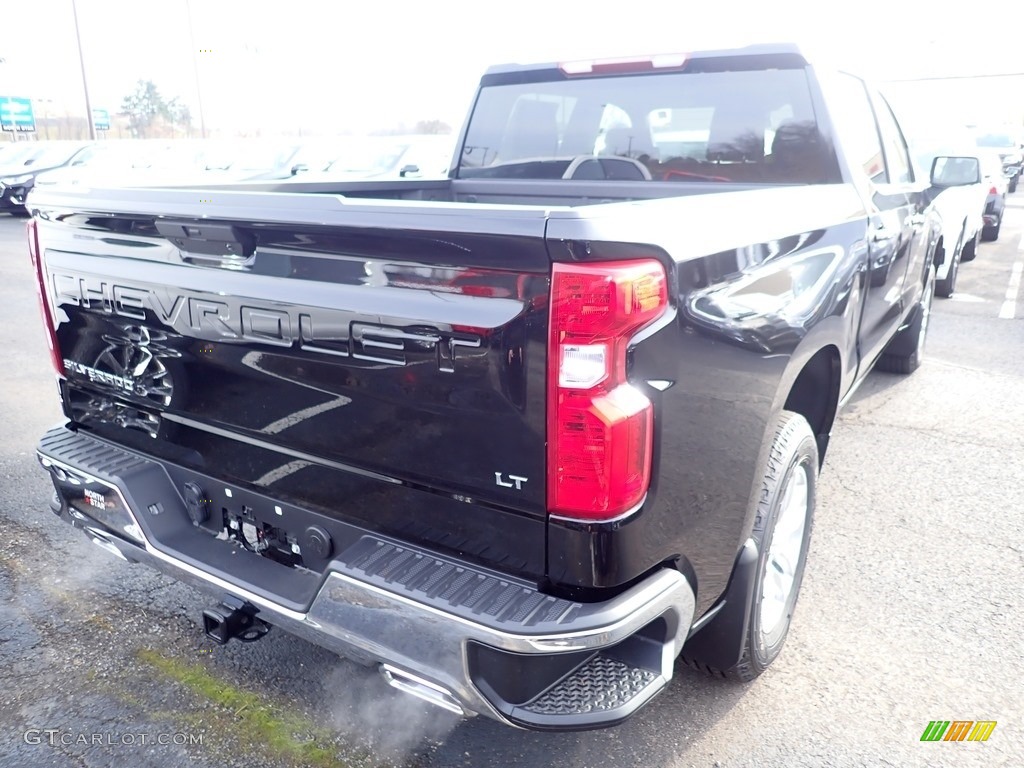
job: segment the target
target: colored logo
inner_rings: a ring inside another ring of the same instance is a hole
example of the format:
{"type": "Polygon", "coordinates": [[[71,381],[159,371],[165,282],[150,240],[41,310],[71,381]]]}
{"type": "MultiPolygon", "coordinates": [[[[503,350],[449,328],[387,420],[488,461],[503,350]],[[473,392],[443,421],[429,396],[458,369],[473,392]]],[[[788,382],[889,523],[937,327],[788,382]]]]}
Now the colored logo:
{"type": "Polygon", "coordinates": [[[997,721],[930,721],[919,740],[928,742],[941,741],[987,741],[997,725],[997,721]]]}

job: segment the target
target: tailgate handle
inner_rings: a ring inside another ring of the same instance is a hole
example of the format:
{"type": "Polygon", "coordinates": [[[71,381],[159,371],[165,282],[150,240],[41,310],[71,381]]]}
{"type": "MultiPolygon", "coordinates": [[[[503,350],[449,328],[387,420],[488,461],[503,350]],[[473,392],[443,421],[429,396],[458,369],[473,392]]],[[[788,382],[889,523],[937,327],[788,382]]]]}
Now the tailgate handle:
{"type": "Polygon", "coordinates": [[[155,225],[159,233],[184,253],[200,256],[207,260],[215,260],[235,262],[249,259],[255,253],[255,239],[253,235],[238,227],[227,224],[203,222],[184,222],[169,220],[157,220],[155,225]]]}

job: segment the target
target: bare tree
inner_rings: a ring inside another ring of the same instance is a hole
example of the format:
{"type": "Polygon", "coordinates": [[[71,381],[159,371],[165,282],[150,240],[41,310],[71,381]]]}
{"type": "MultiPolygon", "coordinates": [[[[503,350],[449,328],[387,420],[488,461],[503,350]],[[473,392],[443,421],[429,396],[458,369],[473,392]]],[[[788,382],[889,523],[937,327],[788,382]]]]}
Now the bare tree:
{"type": "Polygon", "coordinates": [[[452,127],[448,124],[440,120],[435,119],[431,120],[421,120],[416,123],[413,133],[422,134],[447,135],[452,133],[452,127]]]}

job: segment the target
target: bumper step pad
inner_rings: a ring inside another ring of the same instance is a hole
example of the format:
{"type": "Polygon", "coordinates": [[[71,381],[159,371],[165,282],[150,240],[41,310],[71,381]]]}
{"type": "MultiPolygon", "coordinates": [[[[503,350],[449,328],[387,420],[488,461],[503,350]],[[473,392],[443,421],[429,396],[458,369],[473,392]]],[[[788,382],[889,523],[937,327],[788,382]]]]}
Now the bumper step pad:
{"type": "Polygon", "coordinates": [[[523,704],[499,707],[512,722],[532,729],[545,730],[581,730],[604,727],[621,722],[646,704],[668,686],[670,676],[623,660],[619,649],[613,648],[599,652],[538,696],[523,704]]]}
{"type": "Polygon", "coordinates": [[[628,704],[630,700],[645,693],[648,688],[657,683],[659,676],[648,670],[632,667],[621,661],[599,654],[563,680],[553,688],[522,708],[526,711],[541,715],[573,715],[612,710],[628,704]]]}

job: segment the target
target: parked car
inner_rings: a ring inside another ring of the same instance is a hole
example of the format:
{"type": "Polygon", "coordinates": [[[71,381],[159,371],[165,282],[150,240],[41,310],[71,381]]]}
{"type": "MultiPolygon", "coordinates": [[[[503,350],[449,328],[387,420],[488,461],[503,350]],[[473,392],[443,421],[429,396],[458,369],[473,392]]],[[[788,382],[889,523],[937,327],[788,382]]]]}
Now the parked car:
{"type": "Polygon", "coordinates": [[[44,171],[67,165],[88,148],[89,144],[81,142],[33,142],[34,146],[10,159],[10,165],[0,167],[0,211],[7,211],[11,213],[24,213],[27,196],[34,186],[37,175],[44,171]]]}
{"type": "Polygon", "coordinates": [[[40,151],[42,144],[36,141],[13,141],[0,144],[0,170],[5,170],[13,166],[22,165],[34,155],[40,151]]]}
{"type": "Polygon", "coordinates": [[[95,145],[66,167],[40,175],[37,185],[77,185],[115,187],[137,187],[159,185],[185,185],[286,179],[295,173],[291,160],[300,146],[293,143],[253,142],[243,140],[232,142],[204,140],[142,140],[136,141],[107,142],[95,145]]]}
{"type": "Polygon", "coordinates": [[[940,236],[936,246],[936,295],[946,298],[953,296],[961,262],[969,262],[975,258],[984,222],[983,215],[986,205],[986,186],[982,177],[980,151],[970,142],[928,142],[911,140],[911,148],[919,166],[937,182],[934,186],[933,208],[940,225],[940,236]]]}
{"type": "Polygon", "coordinates": [[[1016,191],[1019,179],[1024,169],[1024,145],[1021,141],[1020,130],[995,128],[975,127],[976,143],[980,148],[996,150],[1002,163],[1002,167],[1008,178],[1008,192],[1012,193],[1016,191]]]}
{"type": "Polygon", "coordinates": [[[251,181],[285,179],[295,175],[302,169],[296,157],[302,147],[301,143],[284,141],[243,140],[230,142],[216,141],[205,142],[201,165],[203,170],[217,172],[218,180],[251,181]]]}
{"type": "Polygon", "coordinates": [[[31,166],[49,150],[55,146],[62,146],[66,142],[46,142],[26,141],[7,145],[4,151],[0,156],[0,174],[9,175],[19,172],[31,166]]]}
{"type": "Polygon", "coordinates": [[[330,142],[318,141],[300,149],[294,158],[299,167],[295,177],[295,182],[324,182],[363,179],[392,179],[445,178],[452,161],[455,145],[455,136],[418,135],[406,136],[341,137],[330,142]]]}
{"type": "Polygon", "coordinates": [[[994,241],[998,239],[1004,214],[1009,184],[1009,177],[1005,174],[1002,159],[999,153],[992,151],[987,151],[981,153],[983,184],[988,187],[983,218],[984,223],[981,238],[986,241],[994,241]]]}
{"type": "MultiPolygon", "coordinates": [[[[935,283],[935,191],[914,167],[898,122],[880,94],[856,76],[814,67],[795,46],[777,45],[623,61],[496,67],[485,73],[447,178],[401,181],[390,175],[300,187],[291,182],[217,187],[33,192],[29,247],[66,422],[43,436],[37,453],[53,484],[50,509],[115,556],[149,565],[213,593],[202,629],[213,642],[256,641],[275,625],[380,669],[386,683],[450,711],[546,731],[614,726],[636,713],[669,685],[679,658],[716,676],[749,681],[766,671],[783,649],[804,577],[821,468],[838,411],[873,367],[910,374],[923,360],[935,283]],[[641,179],[546,176],[545,158],[591,157],[613,122],[629,136],[605,136],[599,154],[632,159],[648,171],[641,179]],[[685,129],[707,134],[682,143],[675,134],[685,129]]],[[[401,156],[386,163],[344,162],[345,172],[404,168],[401,156]]]]}
{"type": "Polygon", "coordinates": [[[170,153],[174,147],[174,142],[165,140],[113,140],[96,143],[79,152],[71,162],[61,167],[39,173],[35,181],[36,188],[59,185],[76,185],[95,186],[116,185],[125,178],[151,167],[157,160],[158,155],[170,153]]]}

